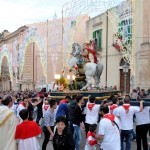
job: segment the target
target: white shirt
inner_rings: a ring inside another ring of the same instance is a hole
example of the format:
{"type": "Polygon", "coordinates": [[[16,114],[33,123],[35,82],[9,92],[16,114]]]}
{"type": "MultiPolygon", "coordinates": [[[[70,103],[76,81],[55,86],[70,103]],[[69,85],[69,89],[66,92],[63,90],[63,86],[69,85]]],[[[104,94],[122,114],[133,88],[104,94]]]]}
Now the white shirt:
{"type": "Polygon", "coordinates": [[[96,104],[95,104],[91,110],[88,108],[88,104],[93,104],[95,103],[91,103],[87,102],[86,107],[86,114],[85,123],[92,124],[97,124],[99,111],[100,111],[100,105],[96,104]]]}
{"type": "Polygon", "coordinates": [[[109,113],[111,113],[115,115],[116,116],[117,115],[117,111],[118,105],[114,104],[112,105],[117,106],[117,107],[112,110],[110,110],[111,106],[108,106],[109,110],[109,113]]]}
{"type": "Polygon", "coordinates": [[[113,125],[111,121],[109,119],[105,118],[103,118],[100,122],[98,134],[103,135],[104,135],[104,136],[103,140],[101,144],[101,148],[104,150],[119,150],[121,149],[120,144],[120,134],[118,127],[119,127],[120,129],[120,122],[118,118],[116,116],[115,119],[116,124],[117,122],[118,128],[115,124],[113,125]]]}
{"type": "MultiPolygon", "coordinates": [[[[133,128],[133,116],[136,112],[140,112],[140,108],[138,107],[130,106],[129,109],[128,113],[126,113],[126,110],[121,106],[117,108],[117,116],[121,117],[120,118],[121,129],[124,130],[132,130],[133,128]]],[[[123,104],[126,105],[130,105],[128,104],[123,104]]]]}
{"type": "Polygon", "coordinates": [[[20,117],[19,112],[23,109],[27,109],[21,104],[19,104],[17,110],[17,116],[19,119],[19,123],[23,122],[22,118],[20,117]]]}
{"type": "Polygon", "coordinates": [[[96,150],[96,144],[91,146],[89,142],[91,140],[95,140],[95,138],[91,136],[89,136],[86,141],[85,148],[84,150],[96,150]]]}
{"type": "Polygon", "coordinates": [[[149,124],[150,122],[150,107],[144,107],[143,111],[141,112],[139,112],[135,113],[136,117],[136,125],[138,125],[149,124]]]}
{"type": "Polygon", "coordinates": [[[40,146],[36,137],[31,137],[33,138],[23,139],[25,140],[20,139],[18,145],[18,150],[40,150],[40,146]]]}

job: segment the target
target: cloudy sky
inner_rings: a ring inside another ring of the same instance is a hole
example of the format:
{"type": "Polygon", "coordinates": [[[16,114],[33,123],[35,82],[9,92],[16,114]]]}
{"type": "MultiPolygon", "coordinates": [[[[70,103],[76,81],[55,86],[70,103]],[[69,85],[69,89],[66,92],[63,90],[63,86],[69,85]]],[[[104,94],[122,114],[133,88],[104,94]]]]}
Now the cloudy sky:
{"type": "Polygon", "coordinates": [[[23,25],[32,23],[37,22],[44,21],[48,19],[52,20],[54,15],[55,11],[57,15],[59,17],[61,17],[61,13],[62,7],[65,3],[71,1],[69,0],[0,0],[0,32],[1,32],[5,29],[9,30],[11,32],[15,31],[18,28],[23,25]]]}

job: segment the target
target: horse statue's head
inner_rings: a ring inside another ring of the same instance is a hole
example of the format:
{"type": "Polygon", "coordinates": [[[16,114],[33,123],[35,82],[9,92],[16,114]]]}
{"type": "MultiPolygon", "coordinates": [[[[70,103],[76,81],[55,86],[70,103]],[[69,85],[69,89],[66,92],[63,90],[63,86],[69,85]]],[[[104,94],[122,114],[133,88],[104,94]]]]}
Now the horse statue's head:
{"type": "Polygon", "coordinates": [[[81,50],[82,50],[80,45],[78,43],[74,43],[72,46],[72,53],[71,54],[75,57],[76,57],[80,54],[81,50]]]}

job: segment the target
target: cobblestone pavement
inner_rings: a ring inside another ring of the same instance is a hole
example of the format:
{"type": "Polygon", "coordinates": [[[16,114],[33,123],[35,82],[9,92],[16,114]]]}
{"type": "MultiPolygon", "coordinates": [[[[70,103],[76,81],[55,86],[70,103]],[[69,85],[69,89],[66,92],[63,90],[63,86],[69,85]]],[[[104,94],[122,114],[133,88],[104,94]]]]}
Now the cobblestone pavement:
{"type": "MultiPolygon", "coordinates": [[[[80,145],[80,150],[84,150],[85,142],[85,132],[83,130],[81,131],[82,139],[80,145]]],[[[131,150],[136,150],[136,142],[135,141],[131,143],[131,150]]],[[[53,150],[52,143],[51,141],[50,141],[47,146],[47,150],[53,150]]],[[[43,134],[41,138],[37,138],[39,139],[40,146],[42,146],[43,138],[44,140],[44,136],[43,134]]],[[[98,150],[99,150],[98,146],[97,149],[98,150]]],[[[150,141],[150,136],[149,139],[150,141]]]]}

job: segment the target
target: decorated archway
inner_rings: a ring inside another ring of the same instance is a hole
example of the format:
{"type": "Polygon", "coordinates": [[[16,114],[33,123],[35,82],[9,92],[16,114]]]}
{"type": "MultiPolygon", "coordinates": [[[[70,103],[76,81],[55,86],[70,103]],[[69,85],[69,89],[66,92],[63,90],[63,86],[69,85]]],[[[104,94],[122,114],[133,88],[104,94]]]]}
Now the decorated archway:
{"type": "Polygon", "coordinates": [[[43,39],[42,38],[39,33],[38,34],[37,28],[29,28],[28,30],[27,28],[26,35],[22,44],[19,51],[20,51],[19,56],[20,65],[19,63],[20,75],[20,79],[23,73],[23,69],[25,62],[25,55],[27,46],[32,42],[35,42],[37,45],[40,51],[40,56],[41,62],[43,69],[46,80],[47,82],[47,55],[43,39]]]}
{"type": "Polygon", "coordinates": [[[107,17],[111,20],[113,27],[114,33],[118,42],[120,46],[121,52],[122,50],[124,60],[129,63],[131,64],[132,75],[134,75],[134,24],[135,4],[135,0],[73,0],[72,2],[68,3],[66,3],[63,7],[63,18],[69,18],[67,22],[63,22],[62,27],[63,25],[63,58],[64,58],[63,62],[64,70],[66,66],[67,66],[70,53],[72,44],[73,44],[73,39],[76,29],[78,26],[82,18],[86,15],[90,13],[98,11],[100,13],[98,14],[104,13],[106,12],[109,17],[107,17]],[[125,20],[126,25],[122,26],[123,17],[127,18],[126,22],[125,20]],[[73,24],[75,24],[75,28],[72,28],[71,32],[67,32],[71,29],[68,28],[73,24]],[[131,31],[129,35],[128,33],[129,27],[131,31]],[[118,28],[119,24],[121,25],[120,29],[118,28]],[[82,17],[78,17],[81,16],[82,14],[82,17]]]}
{"type": "Polygon", "coordinates": [[[10,80],[12,83],[13,79],[13,73],[12,60],[12,56],[9,49],[8,50],[7,44],[6,44],[2,46],[2,50],[0,54],[0,75],[2,70],[2,69],[1,65],[2,67],[2,62],[4,57],[6,57],[8,61],[8,64],[10,76],[10,80]]]}

